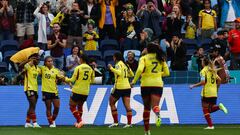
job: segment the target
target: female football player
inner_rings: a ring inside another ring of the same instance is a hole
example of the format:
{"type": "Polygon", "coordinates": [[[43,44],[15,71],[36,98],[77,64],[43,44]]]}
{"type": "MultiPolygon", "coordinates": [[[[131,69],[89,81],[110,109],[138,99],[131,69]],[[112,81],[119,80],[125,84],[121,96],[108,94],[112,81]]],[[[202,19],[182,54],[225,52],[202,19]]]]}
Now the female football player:
{"type": "Polygon", "coordinates": [[[141,95],[143,100],[144,106],[144,110],[143,117],[144,123],[145,135],[150,135],[149,123],[150,115],[150,114],[151,107],[156,116],[156,126],[160,126],[161,122],[160,112],[160,108],[159,105],[163,90],[163,84],[162,77],[169,76],[169,69],[165,60],[165,56],[164,52],[160,49],[159,45],[154,43],[150,43],[147,47],[147,54],[141,57],[139,62],[139,66],[136,72],[136,74],[132,82],[132,85],[135,84],[139,77],[141,76],[141,95]]]}
{"type": "Polygon", "coordinates": [[[24,65],[23,73],[24,75],[24,90],[27,97],[29,103],[29,107],[27,113],[26,121],[25,126],[25,128],[32,127],[37,128],[41,128],[37,122],[35,110],[37,102],[38,96],[38,83],[37,78],[40,71],[40,68],[37,66],[39,62],[39,57],[37,53],[36,55],[32,55],[29,59],[29,62],[24,65]],[[33,126],[31,123],[32,120],[33,126]]]}
{"type": "Polygon", "coordinates": [[[52,128],[56,127],[55,120],[57,117],[59,110],[60,104],[60,100],[59,100],[57,84],[58,79],[60,79],[64,78],[64,77],[58,69],[53,66],[53,59],[51,56],[47,56],[44,61],[44,66],[40,67],[42,76],[42,99],[45,103],[46,107],[46,115],[49,123],[49,127],[53,127],[52,128]],[[52,104],[54,106],[53,115],[52,112],[52,104]]]}
{"type": "Polygon", "coordinates": [[[67,82],[71,83],[75,82],[72,88],[72,96],[71,94],[69,105],[70,105],[70,109],[74,117],[76,118],[77,122],[74,124],[76,128],[81,128],[83,125],[82,119],[83,107],[84,102],[86,101],[89,93],[90,88],[90,84],[94,82],[94,79],[95,75],[93,70],[92,67],[89,66],[88,61],[88,57],[84,54],[83,53],[80,57],[80,62],[81,64],[75,68],[74,72],[71,78],[65,78],[65,82],[67,82]]]}
{"type": "Polygon", "coordinates": [[[221,81],[220,77],[217,74],[217,72],[214,66],[213,62],[210,61],[209,58],[205,57],[202,60],[202,67],[205,67],[200,71],[201,80],[200,82],[193,85],[190,85],[190,89],[195,88],[193,87],[203,86],[202,93],[201,91],[202,103],[202,109],[206,120],[209,126],[204,129],[214,129],[214,127],[211,118],[210,113],[217,112],[215,111],[221,110],[225,113],[226,113],[227,115],[228,111],[222,103],[218,104],[220,105],[216,105],[218,92],[217,93],[218,85],[220,85],[221,81]]]}
{"type": "Polygon", "coordinates": [[[129,66],[124,63],[124,59],[121,53],[116,53],[113,55],[113,59],[115,63],[115,67],[114,69],[110,63],[108,66],[109,70],[114,73],[115,79],[115,83],[111,93],[110,99],[109,100],[112,114],[113,120],[114,118],[114,123],[109,126],[109,128],[118,126],[118,113],[115,104],[120,98],[121,97],[123,101],[125,108],[127,112],[127,117],[128,123],[123,127],[126,128],[132,127],[131,123],[132,117],[132,110],[130,106],[130,101],[131,87],[129,81],[129,77],[133,77],[134,75],[132,71],[129,67],[129,66]]]}

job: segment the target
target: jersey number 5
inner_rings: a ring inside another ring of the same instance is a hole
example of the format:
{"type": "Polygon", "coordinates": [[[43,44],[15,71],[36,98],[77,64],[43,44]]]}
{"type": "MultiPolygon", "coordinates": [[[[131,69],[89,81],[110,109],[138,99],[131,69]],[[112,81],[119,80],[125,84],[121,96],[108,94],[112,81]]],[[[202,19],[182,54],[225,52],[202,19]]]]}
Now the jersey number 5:
{"type": "Polygon", "coordinates": [[[153,73],[157,73],[156,69],[158,65],[158,62],[152,62],[152,63],[154,66],[151,72],[153,73]]]}
{"type": "Polygon", "coordinates": [[[89,71],[85,71],[84,74],[83,80],[87,80],[89,77],[88,72],[89,74],[89,71]]]}

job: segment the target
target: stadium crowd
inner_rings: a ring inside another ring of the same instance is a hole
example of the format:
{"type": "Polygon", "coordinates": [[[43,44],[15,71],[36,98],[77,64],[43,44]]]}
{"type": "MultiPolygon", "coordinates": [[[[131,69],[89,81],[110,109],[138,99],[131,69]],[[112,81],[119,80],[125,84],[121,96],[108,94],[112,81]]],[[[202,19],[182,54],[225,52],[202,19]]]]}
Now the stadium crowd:
{"type": "Polygon", "coordinates": [[[92,63],[99,75],[103,77],[108,84],[113,84],[113,75],[110,73],[109,77],[105,77],[107,70],[106,65],[113,64],[112,55],[117,52],[122,52],[126,61],[133,71],[136,71],[138,66],[138,60],[142,53],[145,53],[147,44],[153,42],[159,44],[164,52],[166,52],[171,71],[183,71],[192,70],[199,71],[202,69],[200,59],[205,55],[209,55],[218,67],[223,67],[226,71],[228,67],[232,70],[240,69],[240,17],[240,0],[139,0],[1,0],[0,7],[0,46],[2,62],[0,62],[1,72],[9,71],[9,64],[13,67],[10,57],[20,50],[30,47],[38,47],[45,51],[45,56],[50,55],[54,58],[54,66],[59,69],[67,71],[70,75],[79,63],[79,55],[83,53],[87,54],[91,59],[92,63]],[[226,61],[231,61],[229,65],[226,61]]]}

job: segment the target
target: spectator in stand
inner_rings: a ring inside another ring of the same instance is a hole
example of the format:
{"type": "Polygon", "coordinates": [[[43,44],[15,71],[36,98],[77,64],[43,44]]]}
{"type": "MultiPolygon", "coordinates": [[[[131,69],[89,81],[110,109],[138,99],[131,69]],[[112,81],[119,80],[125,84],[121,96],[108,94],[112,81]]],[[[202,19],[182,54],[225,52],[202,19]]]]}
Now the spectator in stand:
{"type": "Polygon", "coordinates": [[[52,34],[52,28],[50,27],[51,21],[52,21],[54,17],[53,14],[49,13],[49,3],[41,3],[36,9],[33,14],[37,17],[38,21],[38,44],[40,49],[45,50],[47,49],[47,36],[52,34]]]}
{"type": "Polygon", "coordinates": [[[167,26],[166,39],[169,43],[170,42],[173,35],[171,34],[175,33],[179,35],[181,35],[181,31],[183,24],[183,20],[181,18],[182,15],[181,14],[180,5],[176,4],[178,5],[174,5],[172,11],[172,13],[167,16],[167,26]]]}
{"type": "Polygon", "coordinates": [[[185,45],[182,43],[182,39],[179,37],[181,36],[177,34],[179,33],[174,33],[172,39],[171,43],[168,43],[167,46],[167,54],[169,58],[170,56],[171,60],[171,69],[174,70],[187,70],[188,63],[187,62],[186,54],[187,50],[185,45]]]}
{"type": "Polygon", "coordinates": [[[99,2],[101,10],[101,16],[99,22],[99,28],[100,40],[102,40],[107,36],[112,39],[116,39],[116,28],[117,26],[116,21],[115,10],[115,6],[117,6],[118,0],[99,0],[99,2]]]}
{"type": "MultiPolygon", "coordinates": [[[[97,0],[85,0],[87,1],[83,1],[82,8],[83,6],[84,14],[84,18],[87,20],[91,19],[94,20],[95,24],[95,26],[98,26],[98,24],[100,17],[101,13],[100,8],[96,1],[97,0]]],[[[83,28],[83,34],[86,30],[87,32],[87,27],[86,25],[84,30],[83,28]]],[[[81,1],[83,0],[79,0],[81,1]]]]}
{"type": "Polygon", "coordinates": [[[94,20],[90,19],[89,19],[87,24],[88,30],[84,33],[83,38],[84,43],[85,41],[85,45],[84,50],[87,51],[97,50],[97,48],[99,37],[98,33],[94,30],[95,24],[94,20]]]}
{"type": "Polygon", "coordinates": [[[229,40],[229,45],[231,56],[231,66],[230,66],[232,70],[239,70],[240,68],[240,18],[237,18],[235,21],[235,29],[231,30],[229,33],[228,42],[229,40]]]}
{"type": "Polygon", "coordinates": [[[217,38],[215,39],[213,39],[212,43],[211,48],[215,48],[218,49],[220,56],[224,57],[225,58],[227,52],[226,52],[228,48],[228,43],[227,39],[224,38],[224,30],[221,30],[217,32],[217,38]]]}
{"type": "Polygon", "coordinates": [[[137,71],[138,66],[138,62],[135,58],[135,53],[131,51],[128,51],[127,55],[127,59],[126,63],[131,69],[134,73],[137,71]]]}
{"type": "Polygon", "coordinates": [[[196,37],[195,32],[196,34],[196,29],[197,29],[195,24],[194,24],[192,20],[192,16],[189,14],[188,16],[187,14],[187,19],[185,24],[184,25],[184,29],[186,30],[185,37],[187,39],[195,39],[196,37]]]}
{"type": "Polygon", "coordinates": [[[144,28],[140,34],[140,51],[142,51],[146,50],[147,46],[150,42],[152,42],[153,33],[152,29],[148,28],[144,28]]]}
{"type": "Polygon", "coordinates": [[[13,9],[11,5],[10,5],[8,0],[1,0],[0,5],[0,40],[9,40],[14,38],[14,25],[13,21],[14,19],[13,14],[14,16],[13,11],[13,9]]]}
{"type": "Polygon", "coordinates": [[[57,8],[57,12],[61,11],[62,7],[65,7],[69,10],[73,9],[72,8],[72,4],[76,1],[74,0],[57,0],[56,6],[57,8]]]}
{"type": "Polygon", "coordinates": [[[159,26],[160,22],[161,13],[158,9],[154,4],[155,3],[151,0],[147,0],[147,4],[143,5],[139,11],[137,12],[137,16],[140,18],[143,28],[150,28],[152,29],[154,33],[153,37],[154,39],[158,39],[162,33],[160,25],[159,26]]]}
{"type": "Polygon", "coordinates": [[[43,3],[45,3],[49,4],[49,11],[55,15],[57,14],[57,5],[56,5],[58,0],[37,0],[37,5],[39,5],[43,3]]]}
{"type": "Polygon", "coordinates": [[[64,59],[64,49],[66,46],[66,36],[64,34],[60,33],[60,30],[61,28],[59,23],[55,23],[53,26],[53,34],[48,37],[48,48],[51,52],[50,53],[51,55],[54,59],[54,66],[57,68],[61,70],[63,69],[64,59]]]}
{"type": "Polygon", "coordinates": [[[17,37],[19,38],[19,42],[21,45],[24,39],[25,33],[28,37],[28,39],[33,39],[34,33],[34,26],[33,24],[34,18],[33,14],[37,4],[35,0],[17,0],[16,15],[16,23],[17,37]]]}
{"type": "Polygon", "coordinates": [[[99,81],[101,82],[95,81],[95,83],[99,84],[103,84],[105,80],[105,74],[106,70],[105,72],[106,69],[103,67],[98,65],[96,60],[94,58],[90,58],[89,62],[91,63],[89,65],[94,69],[95,73],[95,77],[98,78],[96,77],[100,77],[103,79],[101,80],[99,81]]]}
{"type": "Polygon", "coordinates": [[[201,63],[202,59],[203,57],[204,59],[204,48],[200,47],[199,47],[191,58],[192,64],[191,69],[195,71],[201,71],[202,69],[203,68],[201,63]]]}
{"type": "Polygon", "coordinates": [[[193,0],[193,1],[190,6],[191,6],[192,10],[192,15],[194,24],[198,24],[199,20],[198,22],[199,17],[200,16],[198,16],[200,11],[204,8],[203,4],[203,0],[193,0]]]}
{"type": "Polygon", "coordinates": [[[134,7],[130,4],[128,4],[127,7],[127,12],[125,17],[121,20],[120,32],[121,37],[123,40],[122,44],[123,50],[129,50],[133,49],[134,50],[138,50],[139,48],[139,44],[138,40],[140,36],[140,23],[138,19],[134,14],[133,9],[134,11],[134,7]]]}
{"type": "Polygon", "coordinates": [[[240,0],[218,0],[219,3],[218,3],[221,10],[221,14],[220,25],[221,27],[230,28],[230,29],[234,28],[234,20],[239,17],[240,17],[240,0]]]}
{"type": "Polygon", "coordinates": [[[79,59],[80,51],[80,47],[78,46],[74,46],[73,48],[72,46],[71,55],[68,55],[66,59],[66,68],[68,72],[73,73],[74,69],[79,65],[80,65],[80,61],[79,63],[80,57],[79,59]]]}
{"type": "Polygon", "coordinates": [[[201,30],[201,39],[211,38],[212,34],[213,36],[214,31],[218,30],[217,29],[217,19],[216,21],[217,16],[216,11],[211,9],[211,1],[209,0],[205,0],[204,3],[204,9],[199,12],[199,20],[198,27],[200,32],[201,30]]]}
{"type": "Polygon", "coordinates": [[[138,11],[142,9],[142,7],[148,3],[150,1],[154,3],[152,4],[157,6],[155,7],[158,8],[158,0],[136,0],[138,1],[138,5],[137,9],[138,11]]]}
{"type": "Polygon", "coordinates": [[[80,10],[80,7],[78,3],[73,1],[72,8],[69,13],[69,14],[66,15],[66,19],[68,27],[68,35],[67,44],[67,48],[70,48],[75,45],[80,46],[81,50],[83,48],[82,45],[82,25],[85,24],[85,19],[82,17],[84,16],[83,11],[80,10]]]}

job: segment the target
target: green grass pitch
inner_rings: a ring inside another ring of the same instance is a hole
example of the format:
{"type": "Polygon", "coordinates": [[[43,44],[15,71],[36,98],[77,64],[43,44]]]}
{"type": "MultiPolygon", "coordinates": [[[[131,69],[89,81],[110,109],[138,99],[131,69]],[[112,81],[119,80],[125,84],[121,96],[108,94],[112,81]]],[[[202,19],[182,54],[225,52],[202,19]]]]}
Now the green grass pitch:
{"type": "MultiPolygon", "coordinates": [[[[128,129],[124,129],[121,127],[109,129],[107,126],[85,126],[79,129],[73,127],[67,126],[57,126],[59,127],[53,129],[48,127],[44,126],[40,129],[36,129],[30,128],[26,129],[23,127],[16,126],[18,127],[0,127],[0,135],[144,135],[143,128],[143,126],[135,126],[132,128],[128,129]]],[[[240,125],[215,125],[215,129],[213,130],[204,130],[205,125],[164,125],[159,128],[154,127],[152,124],[151,129],[151,135],[240,135],[240,125]]]]}

